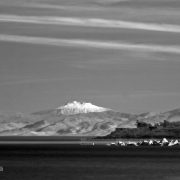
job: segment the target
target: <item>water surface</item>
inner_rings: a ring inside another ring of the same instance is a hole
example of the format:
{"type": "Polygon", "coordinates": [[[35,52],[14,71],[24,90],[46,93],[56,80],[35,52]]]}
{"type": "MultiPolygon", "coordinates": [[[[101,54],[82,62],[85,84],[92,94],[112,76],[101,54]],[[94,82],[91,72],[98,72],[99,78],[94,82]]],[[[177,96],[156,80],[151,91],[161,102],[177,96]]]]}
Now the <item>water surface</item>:
{"type": "Polygon", "coordinates": [[[178,148],[161,148],[157,147],[151,148],[131,148],[133,147],[125,148],[108,148],[100,147],[96,148],[87,146],[75,147],[55,146],[47,148],[41,146],[34,148],[33,146],[15,147],[1,148],[0,157],[0,166],[3,166],[4,171],[0,173],[1,179],[10,180],[14,179],[23,180],[41,180],[39,179],[48,180],[57,179],[66,180],[70,180],[74,179],[79,180],[114,180],[118,179],[125,180],[175,180],[180,179],[180,152],[178,148]]]}

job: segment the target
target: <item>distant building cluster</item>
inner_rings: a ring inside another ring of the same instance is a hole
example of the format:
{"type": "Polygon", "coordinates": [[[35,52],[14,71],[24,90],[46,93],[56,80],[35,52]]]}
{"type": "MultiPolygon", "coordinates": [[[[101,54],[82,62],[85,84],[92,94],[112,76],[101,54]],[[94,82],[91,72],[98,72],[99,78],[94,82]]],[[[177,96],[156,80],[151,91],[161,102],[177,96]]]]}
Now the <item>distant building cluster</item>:
{"type": "Polygon", "coordinates": [[[151,139],[147,140],[138,140],[124,141],[120,141],[108,143],[105,145],[112,146],[167,146],[171,147],[176,146],[180,146],[180,141],[176,139],[170,140],[169,140],[165,138],[164,138],[160,140],[151,139]]]}

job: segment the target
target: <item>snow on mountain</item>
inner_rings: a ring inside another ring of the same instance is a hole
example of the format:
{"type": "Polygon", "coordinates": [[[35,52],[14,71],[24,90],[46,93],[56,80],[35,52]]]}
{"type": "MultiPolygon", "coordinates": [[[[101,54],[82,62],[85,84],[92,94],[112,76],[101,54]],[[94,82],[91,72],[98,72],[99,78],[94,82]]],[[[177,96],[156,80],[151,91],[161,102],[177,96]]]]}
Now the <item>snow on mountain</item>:
{"type": "Polygon", "coordinates": [[[179,121],[180,115],[180,109],[176,109],[168,111],[161,113],[147,113],[137,114],[123,113],[106,108],[97,106],[92,104],[88,102],[80,102],[74,101],[66,104],[55,109],[50,109],[36,112],[29,114],[0,114],[0,136],[16,135],[29,136],[47,136],[45,135],[54,136],[104,136],[114,132],[118,128],[136,128],[136,121],[143,122],[153,124],[159,123],[165,121],[179,121]]]}
{"type": "Polygon", "coordinates": [[[110,109],[105,108],[94,105],[90,103],[82,102],[82,103],[80,102],[75,101],[71,102],[66,104],[66,105],[58,107],[57,110],[60,110],[61,114],[67,115],[71,115],[83,113],[98,112],[102,112],[110,110],[110,109]]]}

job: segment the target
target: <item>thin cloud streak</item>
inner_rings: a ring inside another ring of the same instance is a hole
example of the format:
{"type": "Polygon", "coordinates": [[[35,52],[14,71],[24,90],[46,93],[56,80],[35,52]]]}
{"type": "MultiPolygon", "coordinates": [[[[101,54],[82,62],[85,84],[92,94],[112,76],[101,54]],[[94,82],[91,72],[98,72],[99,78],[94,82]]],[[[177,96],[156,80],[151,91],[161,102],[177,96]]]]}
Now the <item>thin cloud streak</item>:
{"type": "Polygon", "coordinates": [[[175,53],[180,54],[180,46],[164,46],[152,44],[151,45],[143,44],[133,44],[121,42],[105,41],[96,41],[80,39],[62,39],[56,38],[36,37],[26,36],[14,35],[0,34],[0,41],[9,42],[23,43],[32,44],[42,45],[59,46],[67,46],[74,47],[79,48],[77,47],[86,48],[96,48],[103,49],[122,50],[141,51],[158,52],[162,52],[175,53]]]}
{"type": "Polygon", "coordinates": [[[13,85],[22,85],[27,84],[44,83],[59,82],[76,80],[80,80],[84,77],[62,77],[58,78],[43,78],[29,79],[25,79],[27,78],[19,80],[9,81],[0,82],[0,86],[13,85]]]}
{"type": "Polygon", "coordinates": [[[105,9],[103,6],[103,8],[99,7],[91,7],[76,5],[57,5],[57,4],[55,5],[43,3],[22,3],[24,4],[19,4],[19,6],[28,8],[29,7],[35,8],[48,9],[57,9],[62,10],[77,11],[93,11],[91,10],[99,11],[105,9]]]}
{"type": "Polygon", "coordinates": [[[180,33],[180,25],[166,24],[149,23],[137,22],[126,21],[116,20],[103,19],[95,18],[81,18],[77,17],[77,18],[73,17],[69,17],[49,16],[23,16],[13,15],[1,14],[0,17],[0,22],[11,22],[24,23],[43,24],[63,25],[72,26],[94,27],[109,28],[118,28],[135,29],[153,31],[169,32],[176,33],[180,33]]]}

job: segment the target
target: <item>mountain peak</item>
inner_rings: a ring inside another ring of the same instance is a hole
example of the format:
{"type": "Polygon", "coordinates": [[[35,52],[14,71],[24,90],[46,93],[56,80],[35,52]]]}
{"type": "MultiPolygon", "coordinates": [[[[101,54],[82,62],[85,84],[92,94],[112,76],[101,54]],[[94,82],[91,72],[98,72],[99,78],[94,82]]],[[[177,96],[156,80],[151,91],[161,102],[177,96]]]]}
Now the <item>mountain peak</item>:
{"type": "Polygon", "coordinates": [[[61,111],[61,114],[68,115],[70,115],[82,113],[98,112],[102,112],[110,110],[110,109],[105,108],[94,105],[88,102],[84,102],[72,101],[74,102],[70,102],[63,106],[58,107],[58,108],[56,109],[61,111]]]}

